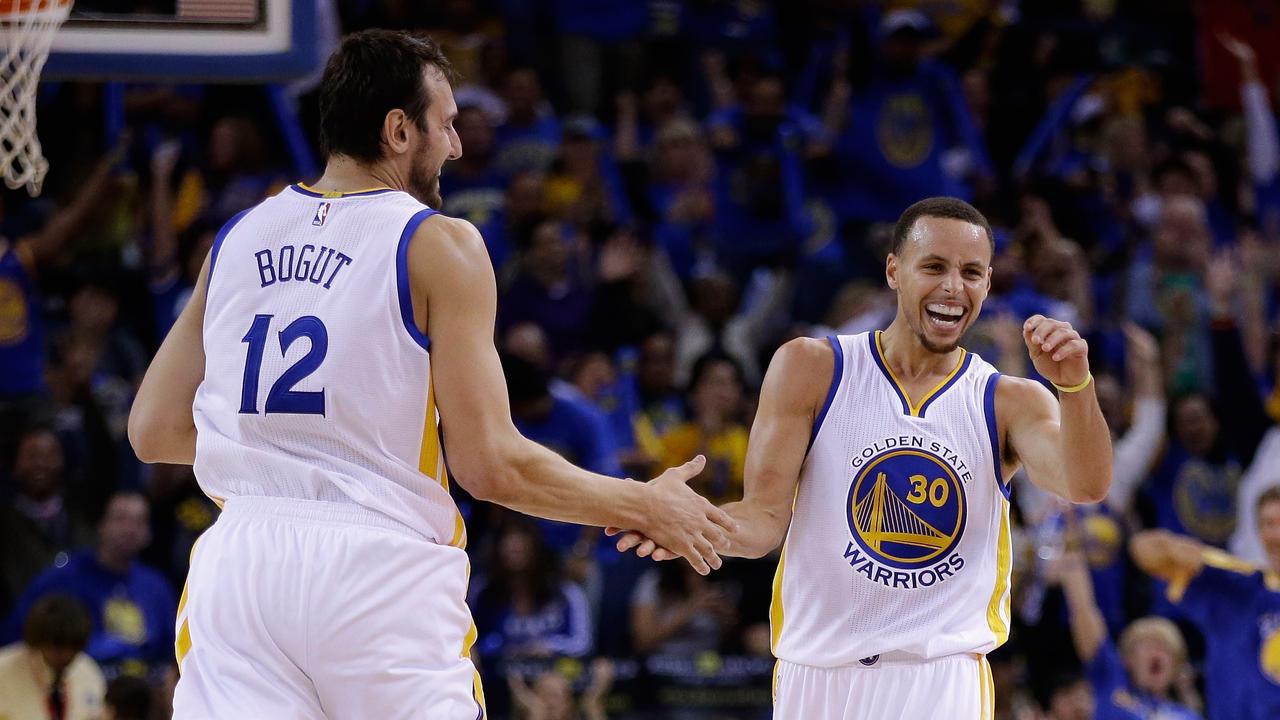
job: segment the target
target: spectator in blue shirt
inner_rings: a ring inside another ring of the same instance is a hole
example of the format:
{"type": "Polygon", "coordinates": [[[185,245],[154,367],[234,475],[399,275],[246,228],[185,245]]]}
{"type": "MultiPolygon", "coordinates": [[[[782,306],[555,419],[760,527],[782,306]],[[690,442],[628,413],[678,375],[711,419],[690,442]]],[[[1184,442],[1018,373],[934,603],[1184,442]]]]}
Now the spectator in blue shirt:
{"type": "Polygon", "coordinates": [[[44,357],[46,350],[43,301],[37,283],[38,268],[59,260],[66,247],[85,227],[93,212],[110,192],[111,172],[120,155],[119,149],[103,159],[76,194],[74,200],[63,209],[53,214],[39,231],[18,239],[0,238],[0,421],[14,428],[21,422],[19,411],[30,410],[21,403],[45,392],[44,357]]]}
{"type": "Polygon", "coordinates": [[[715,209],[712,180],[715,168],[706,139],[699,125],[689,118],[676,117],[659,126],[648,152],[642,152],[639,126],[634,107],[620,114],[617,134],[616,153],[636,214],[641,221],[651,226],[654,244],[663,251],[676,274],[686,282],[700,269],[715,265],[714,229],[715,209]]]}
{"type": "Polygon", "coordinates": [[[465,219],[478,227],[484,227],[503,206],[507,177],[494,168],[495,138],[494,126],[485,110],[475,104],[459,107],[454,126],[465,152],[461,158],[445,165],[441,178],[441,194],[445,201],[442,211],[448,215],[465,219]]]}
{"type": "Polygon", "coordinates": [[[742,103],[722,109],[707,119],[717,167],[715,178],[715,219],[717,259],[741,281],[758,264],[792,263],[805,232],[803,161],[807,145],[820,137],[819,125],[799,109],[787,106],[784,81],[778,75],[765,75],[748,84],[742,103]]]}
{"type": "Polygon", "coordinates": [[[1272,487],[1259,496],[1257,507],[1259,535],[1267,554],[1268,568],[1259,569],[1195,539],[1156,529],[1136,535],[1130,547],[1133,558],[1142,570],[1168,583],[1169,599],[1174,602],[1179,612],[1200,630],[1206,644],[1204,667],[1208,720],[1260,720],[1280,717],[1280,487],[1272,487]]]}
{"type": "Polygon", "coordinates": [[[475,583],[471,602],[479,635],[476,646],[484,665],[500,672],[502,662],[523,658],[581,657],[590,652],[592,645],[590,610],[581,586],[563,579],[557,558],[546,545],[536,527],[527,519],[512,515],[496,532],[488,572],[475,583]]]}
{"type": "Polygon", "coordinates": [[[138,561],[137,556],[150,540],[148,503],[143,495],[121,491],[110,498],[98,528],[97,548],[73,553],[63,564],[52,567],[33,581],[12,614],[6,638],[16,637],[18,621],[38,598],[53,592],[67,593],[83,602],[90,613],[93,628],[86,652],[103,667],[108,676],[124,674],[139,676],[162,671],[172,660],[176,606],[174,593],[160,573],[138,561]]]}
{"type": "Polygon", "coordinates": [[[1251,463],[1258,446],[1271,424],[1264,408],[1245,357],[1241,335],[1233,317],[1230,303],[1215,301],[1214,320],[1210,334],[1216,396],[1213,400],[1201,393],[1191,393],[1178,398],[1170,405],[1171,441],[1163,462],[1150,479],[1147,492],[1154,506],[1156,525],[1179,534],[1189,534],[1210,545],[1225,547],[1236,525],[1236,497],[1242,471],[1251,463]]]}
{"type": "MultiPolygon", "coordinates": [[[[513,420],[522,435],[556,452],[575,464],[596,473],[617,477],[621,476],[617,449],[608,430],[604,414],[576,392],[552,392],[547,371],[525,358],[504,351],[502,364],[507,383],[513,420]]],[[[564,551],[574,547],[581,540],[598,532],[593,529],[547,520],[538,520],[547,542],[554,550],[564,551]]]]}
{"type": "Polygon", "coordinates": [[[1103,615],[1096,602],[1086,558],[1078,551],[1068,551],[1057,562],[1054,574],[1062,586],[1069,610],[1071,635],[1078,656],[1085,666],[1086,675],[1092,684],[1098,707],[1095,720],[1199,720],[1198,701],[1192,690],[1179,680],[1188,676],[1186,644],[1173,621],[1149,616],[1135,621],[1120,635],[1119,643],[1113,642],[1107,630],[1103,615]]]}
{"type": "Polygon", "coordinates": [[[509,175],[526,170],[546,170],[555,157],[561,136],[560,123],[544,97],[541,82],[532,67],[514,67],[507,72],[503,82],[502,93],[507,112],[506,120],[495,129],[495,150],[494,167],[496,171],[509,175]]]}
{"type": "Polygon", "coordinates": [[[548,335],[553,353],[557,357],[579,348],[583,341],[593,302],[593,290],[589,283],[588,269],[582,257],[584,238],[574,229],[556,220],[544,220],[529,228],[527,236],[522,239],[518,270],[501,299],[499,325],[505,329],[524,321],[531,321],[539,325],[548,335]]]}
{"type": "Polygon", "coordinates": [[[190,298],[205,259],[208,255],[219,227],[202,221],[194,222],[179,236],[175,222],[173,175],[178,163],[181,147],[177,140],[158,144],[151,155],[151,241],[146,247],[154,325],[154,340],[157,345],[167,334],[190,298]]]}
{"type": "Polygon", "coordinates": [[[932,24],[917,11],[899,10],[887,13],[880,23],[878,52],[868,73],[861,63],[849,62],[849,72],[863,75],[855,84],[839,76],[832,87],[834,105],[826,120],[831,130],[837,133],[828,189],[831,205],[842,223],[864,223],[894,220],[900,209],[921,198],[940,195],[973,198],[972,178],[989,172],[985,148],[953,72],[943,64],[923,60],[923,43],[933,31],[932,24]]]}
{"type": "Polygon", "coordinates": [[[601,99],[611,97],[610,91],[619,88],[606,86],[614,78],[624,87],[636,87],[644,62],[642,38],[649,24],[648,4],[631,0],[553,0],[555,23],[560,33],[561,67],[570,112],[595,113],[602,110],[601,99]],[[612,69],[613,73],[606,75],[605,69],[612,69]]]}
{"type": "Polygon", "coordinates": [[[545,202],[545,175],[541,172],[532,170],[517,173],[506,186],[502,203],[490,211],[487,222],[479,226],[489,255],[500,283],[508,277],[507,271],[519,240],[529,235],[532,227],[536,226],[543,218],[545,202]]]}

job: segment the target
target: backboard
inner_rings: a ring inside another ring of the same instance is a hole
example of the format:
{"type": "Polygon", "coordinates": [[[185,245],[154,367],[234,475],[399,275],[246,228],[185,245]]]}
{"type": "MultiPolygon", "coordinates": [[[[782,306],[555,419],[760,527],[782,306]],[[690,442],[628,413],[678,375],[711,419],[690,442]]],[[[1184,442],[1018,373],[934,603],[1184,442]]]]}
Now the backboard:
{"type": "Polygon", "coordinates": [[[69,20],[57,34],[43,76],[44,80],[77,79],[142,82],[155,81],[190,82],[280,82],[308,75],[319,67],[317,36],[322,32],[316,8],[326,0],[76,0],[69,20]]]}

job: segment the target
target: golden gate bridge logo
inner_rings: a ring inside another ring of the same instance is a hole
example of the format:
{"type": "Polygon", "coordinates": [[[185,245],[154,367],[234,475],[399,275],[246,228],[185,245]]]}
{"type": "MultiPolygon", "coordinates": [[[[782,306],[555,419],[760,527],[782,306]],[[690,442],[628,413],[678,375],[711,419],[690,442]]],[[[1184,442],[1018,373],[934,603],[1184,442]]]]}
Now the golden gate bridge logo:
{"type": "Polygon", "coordinates": [[[956,545],[963,532],[966,510],[964,489],[951,467],[940,458],[924,451],[912,449],[890,451],[872,459],[862,467],[851,486],[848,504],[850,529],[855,540],[871,557],[901,569],[919,568],[944,555],[956,545]]]}

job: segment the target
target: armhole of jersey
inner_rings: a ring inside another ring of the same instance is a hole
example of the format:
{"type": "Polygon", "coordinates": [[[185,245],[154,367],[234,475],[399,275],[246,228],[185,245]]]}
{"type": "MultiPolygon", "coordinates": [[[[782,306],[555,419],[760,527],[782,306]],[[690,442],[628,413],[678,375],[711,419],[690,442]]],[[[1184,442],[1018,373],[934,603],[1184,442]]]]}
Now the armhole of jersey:
{"type": "Polygon", "coordinates": [[[249,208],[240,212],[227,221],[217,233],[211,247],[209,263],[209,270],[206,279],[206,289],[205,302],[207,307],[208,300],[212,286],[213,274],[220,252],[223,243],[230,232],[253,208],[249,208]]]}
{"type": "Polygon", "coordinates": [[[416,213],[408,220],[399,240],[396,256],[396,266],[398,301],[402,322],[409,336],[424,350],[429,350],[430,340],[416,325],[414,318],[407,255],[410,243],[416,231],[423,221],[438,212],[430,208],[425,208],[416,213]]]}
{"type": "Polygon", "coordinates": [[[811,449],[833,402],[834,398],[843,378],[844,372],[844,359],[841,341],[835,335],[829,335],[827,339],[831,345],[834,355],[834,363],[833,374],[828,392],[823,406],[815,418],[813,427],[806,451],[806,456],[811,449]]]}
{"type": "Polygon", "coordinates": [[[993,459],[993,469],[998,487],[1006,500],[1010,500],[1011,488],[1003,476],[1002,459],[995,404],[995,393],[1000,373],[994,372],[987,378],[984,393],[983,406],[993,459]]]}

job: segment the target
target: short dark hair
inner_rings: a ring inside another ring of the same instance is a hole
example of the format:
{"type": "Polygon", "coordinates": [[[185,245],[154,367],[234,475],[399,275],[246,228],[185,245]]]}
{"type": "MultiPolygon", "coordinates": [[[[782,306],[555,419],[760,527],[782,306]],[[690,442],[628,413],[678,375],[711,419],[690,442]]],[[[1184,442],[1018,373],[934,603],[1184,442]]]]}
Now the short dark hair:
{"type": "Polygon", "coordinates": [[[381,155],[381,130],[387,114],[395,109],[402,109],[410,119],[421,127],[431,100],[423,82],[422,74],[425,66],[432,66],[452,85],[456,80],[456,74],[440,47],[429,38],[405,32],[374,29],[349,34],[327,62],[320,88],[320,138],[322,149],[327,156],[344,155],[366,163],[377,161],[381,155]]]}
{"type": "Polygon", "coordinates": [[[744,374],[741,364],[732,356],[722,351],[713,349],[696,359],[691,369],[688,389],[691,393],[715,365],[724,364],[730,366],[734,373],[736,381],[740,387],[745,389],[744,374]]]}
{"type": "Polygon", "coordinates": [[[507,352],[499,352],[500,360],[509,395],[509,404],[517,406],[539,401],[549,395],[549,379],[546,373],[532,362],[507,352]]]}
{"type": "Polygon", "coordinates": [[[118,720],[143,720],[151,716],[151,709],[154,703],[151,687],[145,679],[131,676],[119,676],[109,683],[106,690],[105,703],[113,712],[112,716],[118,720]]]}
{"type": "Polygon", "coordinates": [[[38,599],[24,618],[22,640],[29,647],[51,647],[81,651],[87,644],[91,631],[90,620],[82,604],[76,598],[63,594],[49,594],[38,599]]]}
{"type": "Polygon", "coordinates": [[[1151,177],[1154,183],[1158,184],[1166,177],[1170,175],[1183,175],[1194,181],[1196,178],[1196,173],[1193,167],[1184,159],[1178,156],[1174,156],[1165,159],[1156,164],[1151,171],[1151,177]]]}
{"type": "Polygon", "coordinates": [[[1273,502],[1280,502],[1280,486],[1272,486],[1267,488],[1264,492],[1260,494],[1256,502],[1255,507],[1255,511],[1261,511],[1262,507],[1267,504],[1273,502]]]}
{"type": "Polygon", "coordinates": [[[993,254],[995,247],[994,234],[989,222],[983,214],[969,203],[955,197],[931,197],[917,202],[908,207],[901,215],[894,226],[893,235],[892,252],[896,255],[901,254],[904,244],[916,221],[923,217],[961,220],[982,228],[991,246],[993,254]]]}

